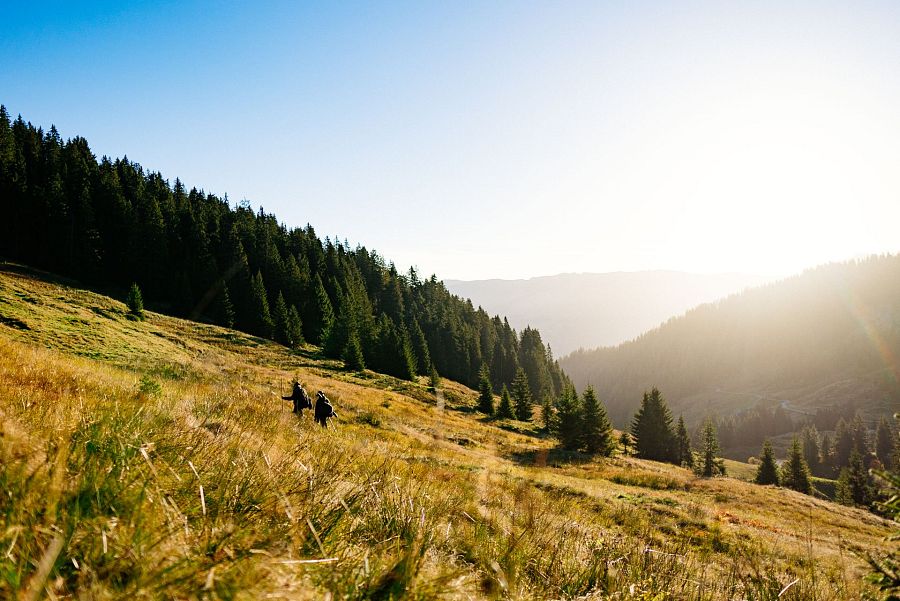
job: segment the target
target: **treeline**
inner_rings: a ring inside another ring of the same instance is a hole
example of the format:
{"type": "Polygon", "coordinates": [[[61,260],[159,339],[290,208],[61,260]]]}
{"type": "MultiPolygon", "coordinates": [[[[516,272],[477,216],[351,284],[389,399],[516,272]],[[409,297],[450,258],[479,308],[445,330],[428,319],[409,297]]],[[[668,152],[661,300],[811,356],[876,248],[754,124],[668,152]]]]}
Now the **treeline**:
{"type": "Polygon", "coordinates": [[[519,335],[505,321],[451,294],[435,276],[422,280],[414,270],[401,274],[374,251],[318,236],[312,227],[288,228],[262,209],[254,212],[246,202],[233,208],[226,199],[186,186],[177,178],[172,185],[158,172],[150,172],[126,158],[97,160],[83,137],[63,141],[54,126],[47,133],[20,118],[11,122],[5,107],[0,111],[0,256],[99,285],[110,285],[126,289],[135,281],[149,306],[180,316],[209,321],[296,347],[306,341],[321,346],[326,355],[344,359],[351,369],[370,368],[404,378],[437,374],[475,387],[483,364],[495,388],[510,385],[521,368],[534,398],[558,394],[569,382],[536,329],[527,328],[519,335]]]}
{"type": "Polygon", "coordinates": [[[781,392],[799,406],[841,405],[853,402],[866,413],[890,413],[900,397],[900,384],[897,380],[900,337],[900,255],[889,255],[823,266],[785,280],[743,292],[716,303],[702,305],[629,342],[616,347],[579,351],[559,361],[580,390],[591,383],[608,404],[613,423],[625,424],[642,392],[655,384],[665,391],[673,405],[694,423],[707,413],[730,414],[745,406],[751,398],[778,398],[781,392]]]}

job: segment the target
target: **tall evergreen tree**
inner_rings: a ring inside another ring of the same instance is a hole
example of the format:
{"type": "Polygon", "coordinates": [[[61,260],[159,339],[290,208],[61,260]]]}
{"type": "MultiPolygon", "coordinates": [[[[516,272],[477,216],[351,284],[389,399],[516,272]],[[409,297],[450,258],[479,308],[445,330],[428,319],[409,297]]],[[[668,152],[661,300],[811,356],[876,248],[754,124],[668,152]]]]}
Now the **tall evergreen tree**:
{"type": "Polygon", "coordinates": [[[523,421],[530,421],[532,418],[532,401],[531,390],[525,370],[520,367],[513,382],[513,388],[512,392],[514,400],[516,419],[523,421]]]}
{"type": "Polygon", "coordinates": [[[320,276],[316,274],[314,284],[315,303],[314,317],[311,325],[311,341],[315,344],[323,344],[328,337],[330,329],[334,320],[334,316],[332,304],[320,276]]]}
{"type": "Polygon", "coordinates": [[[767,438],[764,442],[761,453],[760,461],[755,478],[755,482],[760,485],[779,484],[779,478],[778,467],[774,456],[774,452],[770,441],[767,438]]]}
{"type": "Polygon", "coordinates": [[[871,503],[873,494],[872,482],[867,470],[865,469],[861,455],[854,449],[851,454],[848,466],[842,469],[839,476],[836,496],[840,502],[850,505],[867,506],[871,503]]]}
{"type": "Polygon", "coordinates": [[[641,458],[659,461],[674,461],[673,442],[672,417],[665,400],[658,389],[654,387],[651,391],[644,393],[640,408],[634,417],[631,427],[631,433],[635,441],[636,454],[641,458]]]}
{"type": "Polygon", "coordinates": [[[721,462],[717,461],[717,457],[719,449],[715,426],[711,418],[707,418],[704,424],[702,436],[703,445],[702,450],[702,455],[701,474],[705,477],[711,477],[720,474],[724,474],[721,462]]]}
{"type": "Polygon", "coordinates": [[[349,336],[348,340],[343,353],[343,360],[347,369],[353,371],[363,371],[365,368],[365,362],[358,334],[353,330],[349,336]]]}
{"type": "Polygon", "coordinates": [[[512,419],[514,415],[510,394],[505,384],[503,386],[500,401],[497,408],[496,417],[502,419],[512,419]]]}
{"type": "Polygon", "coordinates": [[[612,427],[605,408],[598,398],[592,386],[588,386],[583,393],[582,406],[582,417],[581,421],[582,447],[589,453],[594,453],[609,456],[615,447],[615,443],[612,436],[612,427]]]}
{"type": "Polygon", "coordinates": [[[629,450],[633,444],[633,440],[631,436],[627,430],[623,430],[620,435],[619,439],[619,443],[622,448],[622,454],[627,456],[629,454],[629,450]]]}
{"type": "Polygon", "coordinates": [[[491,384],[489,371],[486,365],[483,365],[480,373],[479,394],[479,399],[478,410],[487,415],[493,415],[494,409],[493,389],[491,384]]]}
{"type": "Polygon", "coordinates": [[[279,291],[275,304],[273,313],[275,340],[281,344],[289,347],[293,347],[293,342],[289,326],[289,318],[288,309],[283,294],[279,291]]]}
{"type": "Polygon", "coordinates": [[[685,466],[690,468],[694,468],[694,460],[693,453],[691,449],[691,441],[684,422],[683,416],[679,416],[675,434],[675,446],[677,455],[675,459],[679,465],[685,466]]]}
{"type": "Polygon", "coordinates": [[[552,398],[548,393],[544,398],[541,408],[541,415],[544,431],[549,433],[556,432],[558,426],[556,408],[552,398]]]}
{"type": "Polygon", "coordinates": [[[557,405],[557,433],[561,446],[567,450],[576,450],[580,447],[582,439],[582,419],[583,413],[578,395],[572,387],[566,387],[558,398],[557,405]]]}
{"type": "Polygon", "coordinates": [[[262,337],[269,338],[273,337],[274,324],[268,303],[266,290],[261,272],[258,270],[251,282],[251,304],[254,316],[251,323],[251,333],[262,337]]]}
{"type": "Polygon", "coordinates": [[[288,310],[287,329],[287,334],[290,341],[291,348],[299,348],[304,343],[302,323],[299,313],[295,305],[291,305],[288,310]]]}
{"type": "Polygon", "coordinates": [[[808,466],[804,458],[803,453],[802,446],[798,438],[794,438],[789,452],[787,460],[782,467],[781,474],[781,481],[783,486],[802,492],[806,494],[810,494],[812,490],[811,480],[808,466]]]}
{"type": "Polygon", "coordinates": [[[804,427],[801,433],[801,442],[805,459],[811,471],[817,472],[820,461],[820,441],[817,429],[814,425],[809,425],[804,427]]]}
{"type": "Polygon", "coordinates": [[[230,299],[229,293],[224,281],[220,280],[216,288],[217,289],[213,303],[212,312],[215,323],[226,328],[230,328],[234,326],[235,320],[235,314],[234,307],[230,299]]]}
{"type": "Polygon", "coordinates": [[[875,453],[884,468],[889,470],[895,467],[900,468],[900,466],[893,466],[893,459],[895,440],[895,435],[892,431],[886,416],[881,416],[876,429],[875,440],[875,453]]]}

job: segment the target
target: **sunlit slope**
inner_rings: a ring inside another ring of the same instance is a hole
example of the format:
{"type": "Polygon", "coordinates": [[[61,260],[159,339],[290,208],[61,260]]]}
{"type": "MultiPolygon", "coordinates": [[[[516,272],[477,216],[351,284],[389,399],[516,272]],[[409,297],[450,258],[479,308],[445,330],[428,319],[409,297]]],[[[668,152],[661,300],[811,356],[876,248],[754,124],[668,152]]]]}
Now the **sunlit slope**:
{"type": "Polygon", "coordinates": [[[631,417],[644,391],[655,385],[661,389],[675,410],[696,421],[709,411],[724,414],[751,407],[759,402],[783,403],[795,411],[814,412],[817,408],[854,402],[868,416],[900,409],[900,255],[872,257],[862,261],[822,266],[795,277],[738,294],[714,304],[703,305],[631,341],[616,347],[577,352],[560,361],[563,367],[579,388],[591,382],[608,404],[612,415],[621,424],[631,417]]]}
{"type": "Polygon", "coordinates": [[[873,515],[795,493],[730,479],[702,480],[679,468],[627,458],[592,461],[562,455],[524,423],[493,424],[471,412],[476,393],[448,381],[436,395],[423,383],[408,383],[371,373],[349,374],[318,358],[313,347],[297,353],[235,332],[149,313],[145,321],[130,321],[121,302],[19,272],[0,271],[0,597],[75,594],[91,598],[322,598],[327,591],[337,598],[511,598],[538,599],[631,592],[640,599],[661,591],[695,599],[772,598],[797,579],[781,599],[845,599],[859,595],[863,561],[853,553],[877,549],[887,527],[873,515]],[[341,419],[327,431],[292,415],[277,397],[297,375],[313,390],[324,389],[335,401],[341,419]]]}

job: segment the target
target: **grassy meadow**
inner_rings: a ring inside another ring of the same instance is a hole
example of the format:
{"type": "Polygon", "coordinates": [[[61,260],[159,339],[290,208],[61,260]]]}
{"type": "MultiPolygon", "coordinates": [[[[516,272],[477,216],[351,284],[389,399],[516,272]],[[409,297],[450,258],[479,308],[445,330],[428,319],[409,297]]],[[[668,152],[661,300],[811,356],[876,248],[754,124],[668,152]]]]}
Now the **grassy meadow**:
{"type": "Polygon", "coordinates": [[[348,373],[310,347],[297,352],[238,332],[148,312],[144,321],[129,320],[122,302],[7,265],[0,273],[0,598],[167,599],[552,599],[855,599],[864,595],[862,554],[880,549],[889,524],[872,514],[787,490],[757,486],[738,478],[701,479],[684,469],[622,456],[597,460],[561,452],[531,424],[491,421],[473,411],[477,393],[447,380],[434,392],[425,381],[407,382],[370,372],[348,373]],[[333,401],[339,417],[327,431],[315,425],[309,413],[298,419],[280,398],[296,376],[311,394],[322,388],[333,401]]]}

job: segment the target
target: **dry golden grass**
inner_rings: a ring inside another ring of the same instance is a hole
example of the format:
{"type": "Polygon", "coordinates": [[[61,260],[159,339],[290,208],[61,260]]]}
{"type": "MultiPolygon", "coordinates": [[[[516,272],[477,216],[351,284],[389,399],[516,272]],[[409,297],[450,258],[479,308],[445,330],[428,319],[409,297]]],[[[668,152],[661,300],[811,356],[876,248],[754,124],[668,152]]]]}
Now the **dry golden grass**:
{"type": "Polygon", "coordinates": [[[855,553],[878,547],[887,525],[870,514],[787,491],[727,478],[704,480],[676,467],[622,457],[597,461],[558,452],[552,442],[518,423],[509,430],[474,414],[475,392],[446,380],[438,398],[423,382],[403,382],[374,373],[350,374],[310,347],[298,353],[239,333],[150,313],[144,322],[128,321],[121,302],[11,270],[0,273],[0,597],[159,598],[460,598],[778,599],[803,599],[847,599],[861,596],[863,563],[855,553]],[[341,415],[331,430],[317,428],[308,414],[298,420],[278,398],[294,376],[312,390],[325,389],[341,415]]]}

